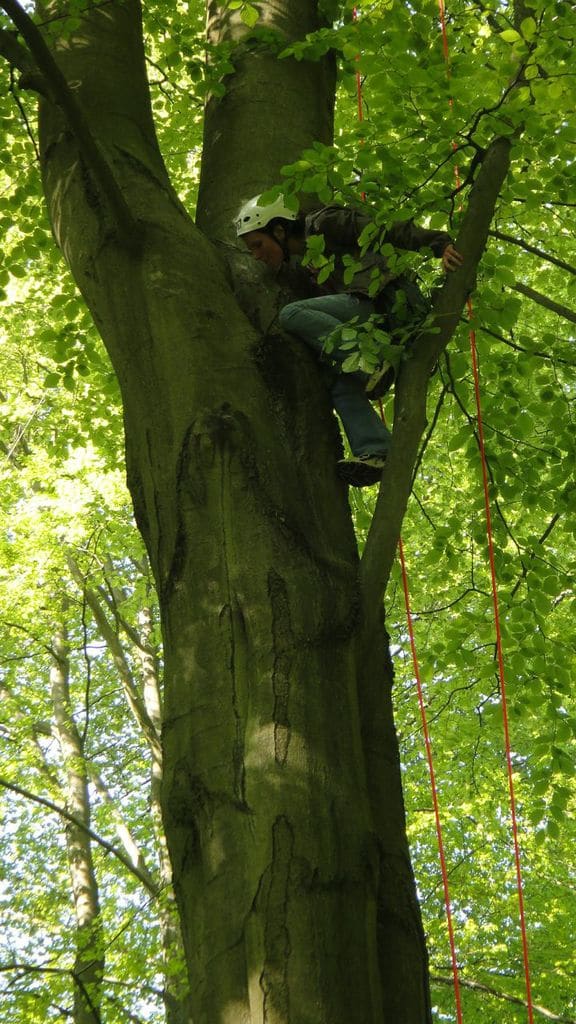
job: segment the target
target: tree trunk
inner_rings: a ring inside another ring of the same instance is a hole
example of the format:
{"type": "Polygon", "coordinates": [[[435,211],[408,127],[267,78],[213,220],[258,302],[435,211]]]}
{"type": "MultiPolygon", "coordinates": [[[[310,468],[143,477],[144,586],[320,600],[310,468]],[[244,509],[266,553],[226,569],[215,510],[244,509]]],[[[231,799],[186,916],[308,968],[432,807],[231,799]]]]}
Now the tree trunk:
{"type": "Polygon", "coordinates": [[[87,774],[84,757],[83,741],[75,722],[70,700],[69,683],[68,649],[65,632],[61,628],[53,640],[54,659],[50,674],[53,711],[53,731],[61,751],[64,777],[65,807],[81,825],[77,825],[69,821],[65,824],[66,848],[76,917],[74,977],[74,1024],[100,1024],[100,1009],[104,960],[98,886],[93,862],[90,838],[86,830],[90,827],[90,810],[87,774]]]}
{"type": "MultiPolygon", "coordinates": [[[[188,962],[195,1024],[424,1024],[430,1019],[424,944],[405,837],[398,757],[390,707],[391,671],[381,616],[374,616],[369,636],[364,635],[358,559],[345,487],[334,475],[339,435],[315,366],[296,343],[291,347],[258,335],[238,306],[225,268],[211,244],[190,221],[173,193],[156,146],[145,79],[138,3],[91,6],[77,33],[50,44],[67,81],[75,82],[74,98],[91,138],[88,142],[51,100],[42,102],[41,139],[44,184],[55,235],[99,327],[120,381],[124,404],[128,475],[137,520],[147,545],[159,593],[165,651],[164,818],[188,962]],[[358,711],[358,686],[370,694],[371,722],[358,711]]],[[[265,123],[269,140],[256,173],[249,139],[236,138],[225,204],[232,212],[243,198],[277,178],[280,165],[304,143],[330,132],[330,67],[304,69],[325,83],[313,104],[321,119],[287,104],[280,123],[260,93],[241,93],[257,126],[265,123]]],[[[203,218],[212,231],[221,186],[208,170],[202,185],[203,218]]],[[[303,67],[286,60],[275,67],[277,96],[296,91],[303,67]]],[[[287,18],[288,3],[262,3],[268,21],[293,34],[300,27],[287,18]]],[[[224,107],[210,110],[205,146],[211,149],[210,124],[232,128],[224,107]]],[[[230,96],[254,70],[241,63],[230,96]]],[[[299,5],[315,19],[316,4],[308,0],[299,5]]]]}
{"type": "MultiPolygon", "coordinates": [[[[278,44],[251,41],[238,11],[225,10],[223,4],[207,0],[207,36],[211,44],[235,43],[230,59],[237,71],[226,79],[225,96],[209,98],[205,111],[201,182],[199,190],[197,224],[212,237],[231,237],[233,222],[241,201],[247,199],[279,183],[281,167],[295,160],[306,147],[316,140],[328,145],[333,141],[335,62],[332,55],[321,61],[288,62],[276,58],[278,44]]],[[[274,0],[260,5],[259,29],[273,30],[277,39],[287,44],[323,27],[317,0],[274,0]]]]}

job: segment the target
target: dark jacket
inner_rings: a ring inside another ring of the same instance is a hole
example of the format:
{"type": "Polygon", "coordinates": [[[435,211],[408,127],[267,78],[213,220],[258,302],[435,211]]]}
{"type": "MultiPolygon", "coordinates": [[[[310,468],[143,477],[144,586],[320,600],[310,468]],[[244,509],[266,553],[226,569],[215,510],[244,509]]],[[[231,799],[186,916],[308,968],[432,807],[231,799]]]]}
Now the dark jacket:
{"type": "MultiPolygon", "coordinates": [[[[397,276],[397,272],[391,271],[381,253],[370,250],[361,257],[358,240],[363,230],[374,219],[361,210],[336,206],[327,206],[305,217],[305,236],[323,235],[325,241],[324,254],[328,257],[335,255],[335,268],[321,288],[328,292],[351,292],[368,295],[374,268],[378,269],[380,278],[376,296],[397,276]],[[356,272],[350,284],[343,281],[345,268],[342,258],[345,254],[357,257],[362,269],[356,272]]],[[[417,226],[411,221],[401,221],[392,224],[380,238],[380,243],[389,243],[400,249],[416,251],[428,246],[437,257],[441,257],[447,245],[452,242],[450,235],[443,231],[430,230],[417,226]]]]}

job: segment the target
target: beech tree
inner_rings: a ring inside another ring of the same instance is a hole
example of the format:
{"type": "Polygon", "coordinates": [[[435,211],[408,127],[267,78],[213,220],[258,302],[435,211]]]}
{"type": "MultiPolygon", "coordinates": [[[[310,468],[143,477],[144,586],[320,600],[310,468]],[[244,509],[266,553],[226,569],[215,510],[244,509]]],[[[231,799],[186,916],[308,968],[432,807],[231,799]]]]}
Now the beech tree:
{"type": "MultiPolygon", "coordinates": [[[[392,447],[360,556],[345,488],[333,473],[339,436],[316,365],[295,339],[280,337],[273,324],[277,310],[299,287],[291,276],[276,282],[262,279],[233,245],[232,220],[242,200],[284,179],[285,190],[347,201],[365,185],[384,223],[396,206],[363,156],[375,141],[373,125],[361,126],[350,168],[333,145],[337,52],[349,65],[361,51],[366,74],[378,49],[363,45],[381,5],[371,5],[359,27],[351,21],[351,4],[297,2],[208,4],[207,42],[210,61],[196,220],[192,220],[175,189],[158,145],[147,77],[140,6],[135,0],[109,3],[43,2],[32,19],[16,1],[0,3],[19,35],[6,28],[1,49],[25,89],[39,94],[39,155],[44,193],[54,236],[109,353],[122,393],[128,481],[137,520],[156,580],[164,641],[163,814],[188,965],[193,1021],[407,1022],[431,1021],[426,948],[407,845],[398,750],[392,715],[392,668],[382,606],[426,426],[426,401],[431,372],[460,322],[513,158],[517,174],[528,173],[524,138],[538,116],[553,117],[538,89],[556,69],[559,55],[551,48],[548,68],[537,48],[557,32],[562,11],[518,2],[512,18],[497,6],[480,19],[485,38],[495,35],[505,54],[485,105],[468,96],[454,136],[468,163],[454,234],[466,262],[439,290],[427,328],[402,366],[396,387],[392,447]]],[[[458,197],[433,177],[424,195],[420,165],[405,173],[408,212],[447,216],[458,197]]],[[[418,50],[432,17],[432,4],[415,15],[412,44],[418,50]]],[[[456,159],[447,134],[435,143],[438,168],[456,159]]],[[[414,12],[400,4],[395,33],[414,12]]],[[[393,156],[387,169],[392,185],[400,172],[393,156]]],[[[412,67],[408,101],[419,79],[412,67]]],[[[162,19],[160,6],[145,15],[162,19]]],[[[440,97],[448,110],[448,85],[440,97]]]]}

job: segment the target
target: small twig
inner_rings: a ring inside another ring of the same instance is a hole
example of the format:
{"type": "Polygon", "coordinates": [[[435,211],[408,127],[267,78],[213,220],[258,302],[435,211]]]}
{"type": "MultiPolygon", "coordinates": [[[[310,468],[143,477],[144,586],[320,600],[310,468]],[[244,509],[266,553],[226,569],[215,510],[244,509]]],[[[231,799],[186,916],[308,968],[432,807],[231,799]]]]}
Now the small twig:
{"type": "Polygon", "coordinates": [[[20,114],[25,126],[26,132],[32,144],[35,154],[37,162],[40,163],[40,155],[37,143],[25,110],[17,90],[14,71],[14,66],[10,67],[10,91],[19,110],[20,114]]]}
{"type": "Polygon", "coordinates": [[[427,447],[436,427],[445,398],[448,392],[448,386],[444,384],[438,399],[431,423],[422,443],[414,468],[412,486],[413,486],[421,465],[427,447]]]}
{"type": "Polygon", "coordinates": [[[479,323],[478,330],[500,341],[514,350],[525,354],[531,357],[540,358],[552,362],[553,364],[557,363],[575,367],[576,362],[552,355],[550,353],[535,349],[531,350],[507,338],[501,334],[479,323]]]}
{"type": "Polygon", "coordinates": [[[566,262],[523,240],[494,229],[487,232],[490,236],[517,246],[532,254],[537,256],[542,259],[565,270],[571,274],[576,275],[576,268],[566,262]]]}

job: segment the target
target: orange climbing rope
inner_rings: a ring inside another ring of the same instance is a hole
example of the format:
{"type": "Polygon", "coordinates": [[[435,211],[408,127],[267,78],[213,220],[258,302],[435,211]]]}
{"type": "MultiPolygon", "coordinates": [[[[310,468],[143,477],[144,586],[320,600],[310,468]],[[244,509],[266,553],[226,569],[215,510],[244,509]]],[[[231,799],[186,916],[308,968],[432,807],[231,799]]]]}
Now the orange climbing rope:
{"type": "MultiPolygon", "coordinates": [[[[480,382],[475,330],[470,329],[470,344],[477,415],[478,437],[481,460],[485,507],[486,525],[496,639],[496,645],[502,710],[510,803],[516,877],[523,955],[528,1016],[529,1022],[533,1024],[534,1019],[526,921],[525,915],[521,864],[512,757],[502,640],[494,550],[491,510],[481,400],[480,382]]],[[[445,62],[448,76],[450,75],[450,60],[444,0],[439,0],[439,9],[445,62]]],[[[472,303],[468,299],[468,316],[472,318],[472,303]]],[[[459,183],[459,172],[456,166],[455,171],[457,186],[459,183]]],[[[453,103],[452,97],[449,102],[451,107],[453,103]]]]}
{"type": "MultiPolygon", "coordinates": [[[[457,1020],[457,1024],[462,1024],[463,1019],[458,968],[447,866],[444,849],[439,799],[435,773],[432,748],[428,724],[418,656],[417,652],[411,607],[409,585],[402,538],[400,538],[398,548],[401,567],[407,623],[421,719],[430,780],[441,872],[453,978],[457,1020]]],[[[358,119],[362,123],[364,115],[361,73],[357,70],[356,77],[358,104],[358,119]]],[[[385,417],[382,402],[380,401],[380,415],[383,421],[385,417]]],[[[353,7],[353,20],[357,20],[358,10],[353,7]]],[[[362,192],[362,199],[367,198],[362,192]]]]}
{"type": "Polygon", "coordinates": [[[429,731],[414,633],[408,580],[402,538],[399,539],[399,553],[402,575],[407,620],[415,679],[417,684],[417,691],[430,779],[444,895],[447,926],[449,939],[457,1018],[458,1024],[463,1021],[458,966],[453,925],[451,901],[449,890],[448,873],[444,850],[438,793],[434,768],[432,749],[429,731]]]}

